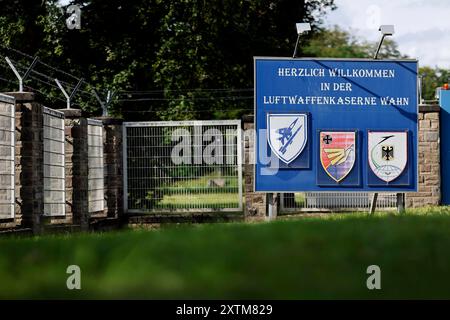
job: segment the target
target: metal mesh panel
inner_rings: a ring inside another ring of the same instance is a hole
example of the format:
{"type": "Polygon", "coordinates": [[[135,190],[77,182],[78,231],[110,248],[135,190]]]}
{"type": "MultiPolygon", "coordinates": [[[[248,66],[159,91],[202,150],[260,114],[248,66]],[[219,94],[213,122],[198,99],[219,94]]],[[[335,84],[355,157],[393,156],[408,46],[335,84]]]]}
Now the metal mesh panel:
{"type": "Polygon", "coordinates": [[[102,211],[104,210],[104,173],[103,150],[103,129],[102,122],[96,120],[88,119],[88,173],[89,211],[90,213],[102,211]]]}
{"type": "Polygon", "coordinates": [[[48,108],[44,108],[43,117],[43,134],[44,156],[43,162],[44,176],[44,215],[49,216],[65,216],[65,146],[64,117],[63,113],[48,108]]]}
{"type": "Polygon", "coordinates": [[[14,190],[15,186],[15,167],[14,163],[15,149],[15,137],[14,133],[15,127],[15,105],[11,103],[0,102],[0,219],[14,218],[14,210],[15,194],[14,190]]]}
{"type": "Polygon", "coordinates": [[[182,122],[158,122],[124,123],[124,142],[124,205],[127,212],[170,211],[242,211],[242,181],[241,138],[240,121],[186,121],[182,122]]]}
{"type": "MultiPolygon", "coordinates": [[[[346,193],[342,192],[338,193],[324,193],[310,192],[308,193],[287,193],[281,194],[281,211],[287,212],[298,211],[318,211],[322,210],[345,211],[351,211],[368,210],[371,202],[371,194],[367,193],[351,192],[346,193]]],[[[377,209],[392,209],[396,207],[396,194],[384,193],[380,193],[377,202],[377,209]]]]}

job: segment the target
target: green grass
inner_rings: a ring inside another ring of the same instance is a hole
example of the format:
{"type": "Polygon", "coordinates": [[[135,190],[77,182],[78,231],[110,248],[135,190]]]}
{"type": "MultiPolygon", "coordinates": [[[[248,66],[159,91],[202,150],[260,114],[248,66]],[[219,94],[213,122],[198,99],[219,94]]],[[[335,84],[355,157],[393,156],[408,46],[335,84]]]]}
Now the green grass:
{"type": "MultiPolygon", "coordinates": [[[[237,176],[225,176],[216,171],[210,174],[196,178],[180,180],[175,182],[167,184],[157,189],[162,193],[162,199],[155,201],[146,208],[153,209],[160,209],[201,208],[234,208],[239,206],[239,197],[238,180],[237,176]],[[221,188],[217,186],[213,187],[208,186],[208,182],[214,179],[223,179],[225,183],[221,188]]],[[[147,192],[145,200],[151,201],[155,196],[155,192],[151,190],[147,192]]],[[[137,207],[142,207],[143,203],[139,200],[136,204],[137,207]]]]}
{"type": "Polygon", "coordinates": [[[307,298],[450,298],[450,209],[446,208],[421,210],[401,215],[379,215],[372,217],[362,214],[333,215],[327,218],[308,218],[257,224],[224,224],[169,227],[154,231],[128,231],[99,234],[83,234],[63,236],[46,236],[35,238],[0,238],[0,298],[7,298],[261,298],[288,299],[307,298]],[[65,286],[67,275],[65,271],[69,264],[78,264],[82,270],[82,291],[68,291],[65,286]],[[366,287],[366,267],[373,264],[381,266],[381,291],[369,291],[366,287]]]}
{"type": "Polygon", "coordinates": [[[183,194],[179,194],[165,195],[163,199],[159,203],[158,201],[157,207],[161,207],[163,208],[166,206],[175,207],[178,205],[181,207],[186,207],[187,202],[190,206],[197,205],[199,207],[234,207],[238,206],[239,202],[239,193],[206,193],[204,194],[191,194],[187,196],[183,194]]]}
{"type": "Polygon", "coordinates": [[[235,188],[238,187],[238,176],[225,176],[217,172],[215,172],[208,175],[205,175],[197,178],[191,179],[186,179],[175,182],[167,185],[167,187],[176,188],[182,188],[186,189],[193,188],[208,188],[208,181],[212,179],[225,179],[225,187],[231,187],[235,188]]]}

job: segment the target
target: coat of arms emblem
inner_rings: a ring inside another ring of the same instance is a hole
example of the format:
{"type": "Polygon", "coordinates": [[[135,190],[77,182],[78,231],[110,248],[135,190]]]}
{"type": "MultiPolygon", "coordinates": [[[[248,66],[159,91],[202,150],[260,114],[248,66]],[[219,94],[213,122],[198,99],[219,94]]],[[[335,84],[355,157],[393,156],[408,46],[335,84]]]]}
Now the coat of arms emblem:
{"type": "Polygon", "coordinates": [[[343,180],[351,171],[355,164],[356,152],[356,132],[344,132],[322,131],[320,134],[320,159],[322,166],[325,171],[334,181],[339,182],[343,180]]]}
{"type": "Polygon", "coordinates": [[[401,175],[405,168],[407,163],[407,156],[408,152],[407,143],[407,132],[368,132],[368,157],[370,168],[377,177],[388,183],[394,180],[401,175]]]}
{"type": "Polygon", "coordinates": [[[288,164],[297,158],[305,148],[307,141],[307,115],[302,113],[269,113],[267,116],[267,137],[269,145],[272,151],[279,159],[288,164]]]}

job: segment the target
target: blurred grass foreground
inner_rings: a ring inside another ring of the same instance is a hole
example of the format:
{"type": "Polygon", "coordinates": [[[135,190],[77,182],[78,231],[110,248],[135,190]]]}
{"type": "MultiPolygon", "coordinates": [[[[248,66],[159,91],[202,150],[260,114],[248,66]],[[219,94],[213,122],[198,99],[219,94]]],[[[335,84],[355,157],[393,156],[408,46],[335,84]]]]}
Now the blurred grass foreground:
{"type": "Polygon", "coordinates": [[[0,298],[72,298],[89,299],[108,298],[193,299],[236,298],[300,299],[321,298],[329,299],[342,298],[450,298],[450,208],[432,208],[399,215],[387,214],[370,217],[362,214],[333,215],[326,217],[315,217],[254,224],[225,224],[172,226],[154,231],[137,231],[129,230],[111,233],[46,236],[34,238],[0,238],[0,298]],[[367,266],[376,264],[381,268],[381,290],[367,290],[367,266]],[[68,290],[66,285],[68,265],[78,265],[81,269],[81,290],[68,290]]]}

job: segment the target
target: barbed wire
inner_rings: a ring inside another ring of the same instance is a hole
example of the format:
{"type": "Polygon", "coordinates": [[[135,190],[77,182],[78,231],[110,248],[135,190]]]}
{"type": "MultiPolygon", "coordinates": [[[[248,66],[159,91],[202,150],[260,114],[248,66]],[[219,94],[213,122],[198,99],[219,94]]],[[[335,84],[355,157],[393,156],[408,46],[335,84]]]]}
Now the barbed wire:
{"type": "MultiPolygon", "coordinates": [[[[115,94],[115,100],[117,103],[130,102],[162,102],[185,101],[212,101],[216,100],[225,101],[241,101],[253,99],[253,96],[238,94],[245,93],[251,93],[255,90],[252,88],[190,88],[188,89],[165,89],[143,90],[118,90],[115,94]],[[192,94],[209,94],[206,97],[192,96],[192,94]],[[178,95],[178,97],[167,97],[168,94],[178,95]],[[163,97],[153,97],[158,95],[163,97]],[[183,95],[191,95],[187,97],[183,95]]],[[[83,97],[95,100],[95,96],[90,88],[96,88],[86,81],[70,73],[53,66],[31,55],[11,47],[0,44],[0,47],[18,55],[24,60],[30,62],[28,65],[12,57],[8,57],[18,71],[23,74],[28,70],[31,63],[36,58],[36,65],[30,71],[27,80],[37,82],[42,85],[61,91],[55,82],[56,77],[66,90],[72,91],[81,80],[84,88],[88,87],[89,91],[81,89],[77,90],[78,99],[83,97]],[[71,79],[70,81],[63,80],[53,74],[49,74],[43,70],[38,71],[39,66],[43,66],[47,69],[71,79]],[[74,85],[71,80],[76,80],[74,85]]],[[[0,66],[12,72],[11,67],[5,62],[6,55],[0,54],[0,66]]],[[[121,110],[126,113],[133,112],[151,113],[163,112],[160,110],[121,110]]],[[[222,112],[206,106],[206,108],[196,108],[193,112],[222,112]]],[[[49,94],[41,90],[24,83],[24,87],[31,89],[45,96],[49,94]]],[[[13,84],[17,84],[17,79],[8,79],[0,76],[0,80],[13,84]]],[[[253,108],[240,108],[236,106],[236,109],[226,111],[245,110],[253,110],[253,108]]],[[[60,97],[51,97],[64,102],[66,101],[60,97]]]]}
{"type": "Polygon", "coordinates": [[[197,88],[194,88],[190,89],[173,89],[159,90],[137,91],[120,91],[119,94],[125,94],[123,95],[129,94],[140,95],[168,93],[171,92],[193,93],[202,92],[253,92],[254,90],[253,88],[243,89],[233,89],[221,88],[213,89],[197,88]]]}

